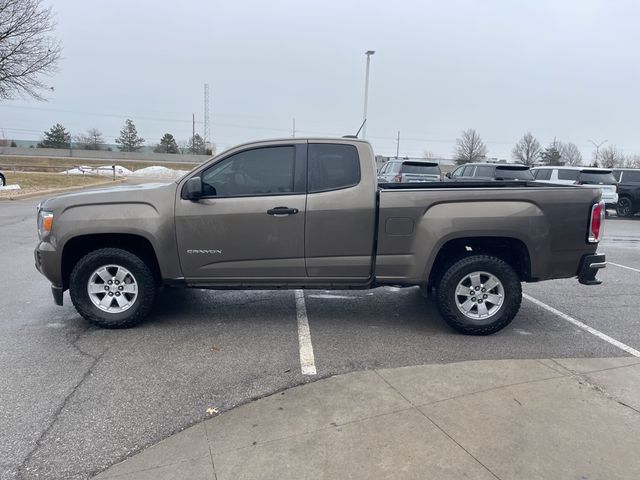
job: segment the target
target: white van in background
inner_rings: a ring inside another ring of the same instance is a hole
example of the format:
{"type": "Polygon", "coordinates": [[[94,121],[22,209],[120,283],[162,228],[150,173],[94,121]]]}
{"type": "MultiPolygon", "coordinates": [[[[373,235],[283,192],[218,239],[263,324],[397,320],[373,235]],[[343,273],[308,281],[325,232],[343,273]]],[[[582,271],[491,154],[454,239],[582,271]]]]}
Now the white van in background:
{"type": "Polygon", "coordinates": [[[591,167],[553,166],[534,167],[530,170],[536,181],[558,184],[591,185],[599,186],[602,192],[602,199],[605,203],[607,208],[615,209],[618,201],[617,182],[611,169],[591,167]]]}

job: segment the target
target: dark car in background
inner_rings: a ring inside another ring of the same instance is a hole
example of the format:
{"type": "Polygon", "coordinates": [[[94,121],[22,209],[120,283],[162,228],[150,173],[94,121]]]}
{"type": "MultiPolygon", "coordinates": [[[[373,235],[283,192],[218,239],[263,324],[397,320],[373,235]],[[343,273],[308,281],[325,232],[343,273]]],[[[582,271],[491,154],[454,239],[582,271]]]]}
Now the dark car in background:
{"type": "Polygon", "coordinates": [[[640,212],[640,169],[625,168],[613,169],[613,174],[618,183],[618,201],[616,209],[617,215],[621,217],[628,217],[640,212]]]}
{"type": "Polygon", "coordinates": [[[392,159],[385,163],[380,169],[377,176],[379,183],[406,183],[425,182],[442,181],[441,169],[438,163],[424,160],[392,159]]]}
{"type": "Polygon", "coordinates": [[[534,179],[528,166],[520,164],[501,164],[479,163],[468,163],[459,167],[445,176],[452,181],[470,181],[513,180],[533,181],[534,179]]]}

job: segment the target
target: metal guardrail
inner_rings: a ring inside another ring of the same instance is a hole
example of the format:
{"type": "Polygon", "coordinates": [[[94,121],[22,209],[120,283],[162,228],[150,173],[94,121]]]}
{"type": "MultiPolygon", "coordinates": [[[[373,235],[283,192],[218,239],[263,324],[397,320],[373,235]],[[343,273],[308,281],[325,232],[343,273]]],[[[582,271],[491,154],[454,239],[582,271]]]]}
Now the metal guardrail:
{"type": "MultiPolygon", "coordinates": [[[[114,181],[116,178],[116,166],[114,165],[107,167],[99,167],[81,166],[77,165],[73,166],[54,166],[32,165],[6,164],[0,164],[0,171],[11,172],[14,174],[18,172],[41,173],[65,173],[70,176],[69,171],[70,170],[76,169],[82,172],[82,174],[92,174],[100,175],[99,171],[112,172],[114,181]]],[[[103,173],[102,176],[106,176],[103,173]]]]}

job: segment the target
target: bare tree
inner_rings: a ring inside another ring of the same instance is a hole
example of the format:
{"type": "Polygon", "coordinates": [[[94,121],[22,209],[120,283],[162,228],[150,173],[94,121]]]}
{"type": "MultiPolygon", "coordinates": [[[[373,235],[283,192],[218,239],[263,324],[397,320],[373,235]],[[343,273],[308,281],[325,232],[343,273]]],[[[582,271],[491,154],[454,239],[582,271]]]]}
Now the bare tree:
{"type": "Polygon", "coordinates": [[[51,7],[46,8],[42,4],[42,0],[0,0],[0,99],[11,99],[17,97],[29,96],[42,100],[41,90],[50,88],[41,80],[42,75],[49,75],[57,70],[57,63],[61,54],[61,46],[59,41],[51,35],[55,26],[51,7]]]}
{"type": "Polygon", "coordinates": [[[456,145],[454,155],[457,164],[461,164],[478,161],[486,157],[487,149],[483,141],[474,129],[469,129],[462,132],[461,138],[456,138],[456,145]]]}
{"type": "Polygon", "coordinates": [[[512,151],[512,157],[526,165],[533,166],[541,153],[541,145],[530,132],[527,132],[516,144],[512,151]]]}
{"type": "Polygon", "coordinates": [[[582,157],[581,153],[578,148],[574,143],[570,142],[565,145],[563,145],[560,151],[561,158],[565,165],[574,166],[578,166],[582,164],[582,157]]]}
{"type": "Polygon", "coordinates": [[[606,168],[611,168],[620,166],[623,164],[624,158],[622,152],[616,149],[615,145],[610,144],[608,146],[601,148],[599,152],[599,156],[600,166],[606,168]]]}
{"type": "Polygon", "coordinates": [[[96,128],[92,128],[87,130],[86,134],[82,134],[74,137],[74,140],[78,148],[89,150],[100,150],[104,149],[104,139],[102,133],[96,128]]]}

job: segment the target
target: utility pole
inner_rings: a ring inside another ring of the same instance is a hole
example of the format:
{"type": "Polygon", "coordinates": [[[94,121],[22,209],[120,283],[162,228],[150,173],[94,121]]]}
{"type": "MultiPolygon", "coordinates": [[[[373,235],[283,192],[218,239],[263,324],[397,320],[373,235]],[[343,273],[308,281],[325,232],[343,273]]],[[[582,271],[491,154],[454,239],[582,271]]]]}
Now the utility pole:
{"type": "Polygon", "coordinates": [[[192,154],[195,154],[194,142],[195,140],[195,115],[196,114],[192,113],[192,137],[191,141],[192,145],[191,144],[192,150],[192,154]]]}
{"type": "Polygon", "coordinates": [[[396,159],[399,159],[399,155],[400,137],[400,131],[398,131],[397,138],[397,146],[396,155],[396,159]]]}
{"type": "Polygon", "coordinates": [[[365,82],[364,99],[364,105],[363,120],[364,124],[362,134],[362,138],[364,139],[366,138],[367,120],[368,92],[369,77],[370,65],[370,59],[371,55],[375,54],[375,51],[369,50],[364,53],[367,57],[366,68],[365,82]]]}
{"type": "Polygon", "coordinates": [[[604,144],[608,142],[608,140],[601,141],[600,143],[597,143],[590,139],[588,141],[593,144],[596,149],[596,157],[595,162],[598,167],[599,165],[599,148],[604,144]]]}
{"type": "Polygon", "coordinates": [[[293,118],[293,124],[292,135],[295,139],[296,133],[296,129],[295,118],[293,118]]]}
{"type": "Polygon", "coordinates": [[[203,141],[206,149],[210,148],[211,138],[210,128],[210,124],[209,85],[210,84],[206,83],[204,85],[204,130],[203,134],[204,136],[203,141]]]}

